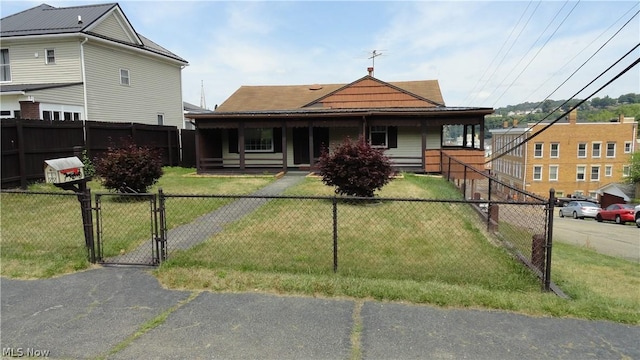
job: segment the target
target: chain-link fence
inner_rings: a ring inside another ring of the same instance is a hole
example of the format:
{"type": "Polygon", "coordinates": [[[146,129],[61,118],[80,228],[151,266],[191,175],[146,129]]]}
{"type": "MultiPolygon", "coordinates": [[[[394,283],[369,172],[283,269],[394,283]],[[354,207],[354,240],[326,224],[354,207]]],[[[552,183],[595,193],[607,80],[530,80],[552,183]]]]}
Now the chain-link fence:
{"type": "MultiPolygon", "coordinates": [[[[94,194],[95,259],[104,263],[155,265],[167,259],[180,266],[308,274],[331,274],[368,278],[423,281],[428,280],[456,284],[472,284],[494,288],[520,281],[530,283],[531,275],[515,258],[527,265],[544,281],[548,278],[546,257],[548,253],[548,204],[533,196],[526,201],[506,200],[493,196],[472,195],[460,200],[393,198],[357,199],[353,198],[298,196],[180,195],[159,193],[155,194],[94,194]]],[[[70,262],[72,267],[91,259],[83,228],[78,194],[13,192],[2,192],[2,250],[3,274],[10,264],[49,263],[70,262]]]]}
{"type": "Polygon", "coordinates": [[[0,257],[2,264],[2,273],[11,276],[18,273],[21,277],[36,277],[49,276],[63,272],[70,271],[87,267],[88,248],[85,242],[80,203],[77,194],[69,193],[10,191],[4,190],[1,195],[0,208],[0,257]]]}
{"type": "Polygon", "coordinates": [[[349,276],[384,279],[435,280],[451,283],[498,287],[513,280],[515,259],[505,250],[505,244],[529,244],[529,252],[534,235],[545,232],[545,208],[534,204],[509,204],[508,211],[498,225],[493,225],[481,202],[467,201],[384,198],[366,199],[323,197],[259,197],[247,196],[235,198],[228,204],[210,212],[212,202],[230,199],[213,196],[186,196],[165,194],[166,220],[170,229],[167,233],[167,252],[173,261],[191,266],[217,267],[230,269],[313,274],[337,273],[349,276]],[[179,225],[182,209],[206,214],[191,223],[179,225]]]}

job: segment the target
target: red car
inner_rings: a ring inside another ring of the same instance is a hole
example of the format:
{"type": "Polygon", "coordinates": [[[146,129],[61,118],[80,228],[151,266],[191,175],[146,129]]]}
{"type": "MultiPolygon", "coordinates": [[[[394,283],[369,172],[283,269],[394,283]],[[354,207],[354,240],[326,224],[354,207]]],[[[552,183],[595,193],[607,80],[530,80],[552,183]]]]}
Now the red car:
{"type": "Polygon", "coordinates": [[[596,218],[597,222],[608,221],[614,221],[618,224],[623,224],[626,222],[634,222],[634,206],[629,204],[612,204],[597,213],[596,218]]]}

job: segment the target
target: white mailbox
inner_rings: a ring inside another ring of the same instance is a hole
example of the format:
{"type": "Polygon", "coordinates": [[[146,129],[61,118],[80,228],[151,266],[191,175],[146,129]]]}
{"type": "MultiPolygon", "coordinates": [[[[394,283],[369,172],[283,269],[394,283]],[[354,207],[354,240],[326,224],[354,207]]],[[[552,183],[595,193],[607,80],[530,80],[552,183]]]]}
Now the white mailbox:
{"type": "Polygon", "coordinates": [[[46,183],[60,184],[73,182],[84,179],[84,171],[83,169],[84,165],[78,157],[69,157],[65,158],[61,158],[57,159],[45,160],[45,166],[44,170],[46,183]]]}

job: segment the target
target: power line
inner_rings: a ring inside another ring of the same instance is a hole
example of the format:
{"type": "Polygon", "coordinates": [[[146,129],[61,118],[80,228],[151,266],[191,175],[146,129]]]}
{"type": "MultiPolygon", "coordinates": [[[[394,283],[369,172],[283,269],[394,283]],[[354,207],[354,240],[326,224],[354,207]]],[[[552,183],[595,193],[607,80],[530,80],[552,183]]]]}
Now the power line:
{"type": "MultiPolygon", "coordinates": [[[[511,83],[496,100],[493,105],[494,106],[514,84],[531,64],[535,59],[557,32],[571,14],[575,9],[579,3],[578,1],[574,6],[566,15],[560,24],[556,28],[554,31],[536,53],[533,57],[521,71],[511,83]]],[[[559,13],[559,11],[543,32],[544,33],[555,19],[559,13]]],[[[542,35],[542,34],[536,40],[532,46],[527,53],[532,49],[535,44],[542,35]]],[[[513,70],[521,63],[519,61],[512,70],[513,70]]],[[[511,74],[511,70],[505,78],[505,79],[511,74]]],[[[567,3],[565,1],[565,5],[563,5],[563,9],[567,3]]],[[[524,55],[521,59],[524,59],[524,55]]],[[[501,83],[498,87],[500,87],[501,83]]]]}
{"type": "MultiPolygon", "coordinates": [[[[522,146],[530,141],[543,132],[549,127],[553,125],[566,116],[596,94],[616,80],[621,76],[640,63],[640,58],[638,58],[630,65],[590,95],[576,104],[540,130],[529,137],[513,148],[494,157],[485,163],[485,164],[501,158],[518,147],[522,146]]],[[[572,99],[580,92],[590,85],[601,76],[612,68],[617,62],[616,62],[595,79],[590,82],[571,98],[572,99]]],[[[618,62],[624,58],[631,52],[640,46],[640,44],[638,44],[629,52],[622,57],[618,62]]],[[[538,125],[542,120],[535,124],[538,125]]],[[[554,111],[560,108],[560,106],[554,110],[554,111]]],[[[568,99],[563,105],[567,103],[568,99]]]]}
{"type": "MultiPolygon", "coordinates": [[[[625,27],[638,15],[639,11],[634,14],[619,30],[615,33],[593,54],[565,80],[549,95],[543,100],[535,106],[536,108],[540,106],[563,85],[570,79],[587,63],[598,53],[625,27]]],[[[609,70],[627,56],[634,50],[639,46],[637,45],[629,51],[625,55],[597,77],[586,86],[581,89],[578,93],[582,91],[596,80],[602,76],[609,70]]],[[[542,119],[538,121],[535,125],[536,125],[543,121],[553,114],[558,108],[564,106],[570,99],[555,109],[542,119]]],[[[522,136],[518,136],[511,141],[507,143],[498,150],[501,151],[506,148],[514,142],[515,142],[522,136]]],[[[625,15],[631,10],[630,8],[625,15]]],[[[509,153],[512,149],[506,152],[509,153]]]]}

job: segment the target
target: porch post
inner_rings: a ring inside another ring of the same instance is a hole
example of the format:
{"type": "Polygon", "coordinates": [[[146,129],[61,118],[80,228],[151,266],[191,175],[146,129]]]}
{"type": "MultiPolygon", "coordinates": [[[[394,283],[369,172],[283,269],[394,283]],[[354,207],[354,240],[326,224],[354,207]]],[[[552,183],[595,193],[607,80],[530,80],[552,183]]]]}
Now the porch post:
{"type": "Polygon", "coordinates": [[[244,129],[245,131],[244,122],[241,121],[239,124],[238,133],[238,147],[240,160],[239,164],[240,170],[244,170],[245,168],[245,136],[244,129]]]}
{"type": "Polygon", "coordinates": [[[480,148],[484,151],[485,148],[484,143],[485,132],[484,127],[484,118],[481,122],[480,126],[479,142],[480,140],[480,148]]]}
{"type": "Polygon", "coordinates": [[[200,132],[200,128],[196,126],[195,133],[195,148],[196,168],[196,173],[200,173],[202,169],[200,163],[201,155],[202,157],[200,146],[201,142],[200,138],[201,134],[200,132]]]}
{"type": "Polygon", "coordinates": [[[282,125],[282,129],[281,131],[282,135],[281,139],[282,145],[282,167],[283,172],[286,172],[287,170],[288,161],[287,156],[287,133],[286,122],[283,121],[282,125]]]}
{"type": "Polygon", "coordinates": [[[422,168],[426,173],[426,157],[427,139],[426,122],[425,120],[421,120],[421,155],[420,153],[422,164],[422,168]]]}
{"type": "Polygon", "coordinates": [[[313,122],[309,120],[308,125],[309,145],[309,155],[310,167],[310,171],[313,169],[314,165],[314,152],[313,131],[313,122]]]}

